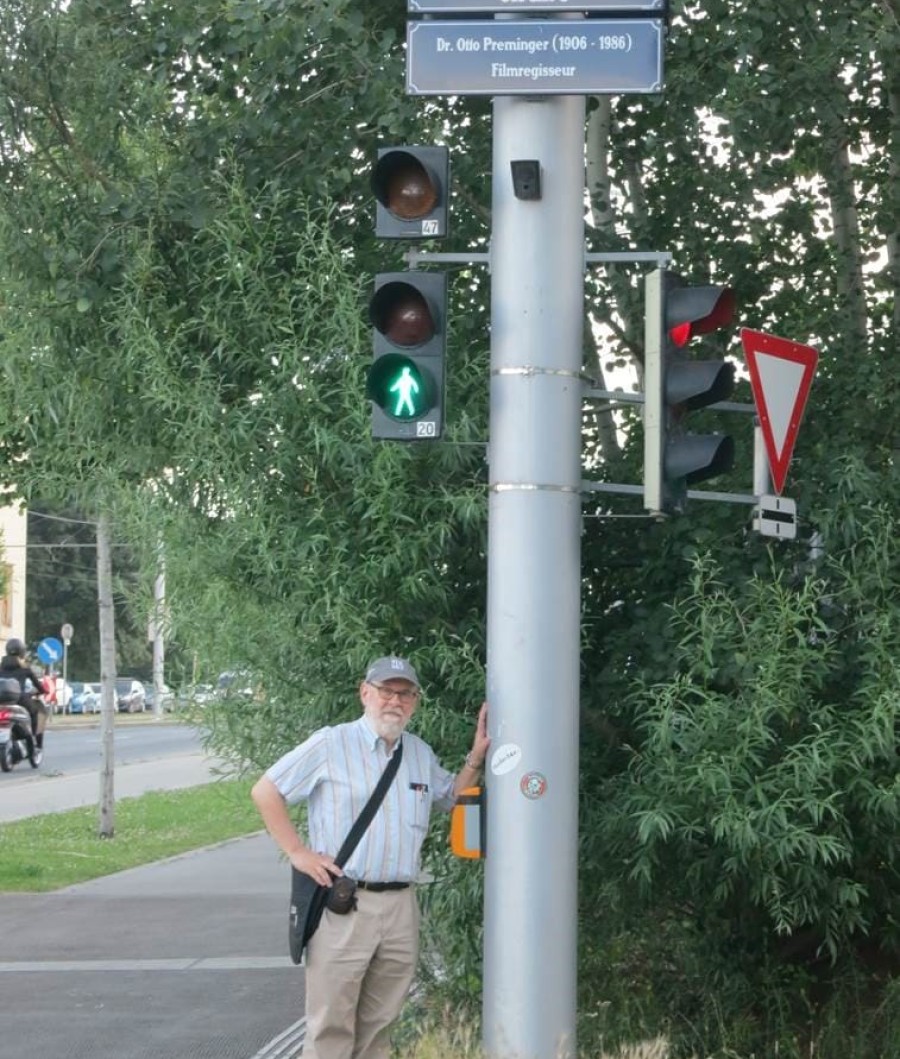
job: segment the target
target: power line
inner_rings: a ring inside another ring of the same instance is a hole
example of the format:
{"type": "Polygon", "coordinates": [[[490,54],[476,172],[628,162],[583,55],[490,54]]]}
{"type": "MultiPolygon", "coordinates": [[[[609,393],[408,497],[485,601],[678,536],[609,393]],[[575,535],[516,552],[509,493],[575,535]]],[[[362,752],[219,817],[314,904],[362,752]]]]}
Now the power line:
{"type": "Polygon", "coordinates": [[[96,526],[96,522],[90,520],[70,518],[41,512],[33,509],[27,508],[27,514],[50,520],[81,525],[96,526]]]}

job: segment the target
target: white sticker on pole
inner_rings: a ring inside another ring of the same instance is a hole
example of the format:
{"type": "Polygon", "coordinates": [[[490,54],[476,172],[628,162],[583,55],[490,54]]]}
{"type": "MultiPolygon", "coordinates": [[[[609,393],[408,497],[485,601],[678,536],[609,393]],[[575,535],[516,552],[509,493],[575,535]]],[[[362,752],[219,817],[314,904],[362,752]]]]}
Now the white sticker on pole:
{"type": "Polygon", "coordinates": [[[522,759],[522,749],[515,743],[506,743],[496,748],[491,757],[491,770],[493,774],[498,776],[508,773],[515,769],[522,759]]]}

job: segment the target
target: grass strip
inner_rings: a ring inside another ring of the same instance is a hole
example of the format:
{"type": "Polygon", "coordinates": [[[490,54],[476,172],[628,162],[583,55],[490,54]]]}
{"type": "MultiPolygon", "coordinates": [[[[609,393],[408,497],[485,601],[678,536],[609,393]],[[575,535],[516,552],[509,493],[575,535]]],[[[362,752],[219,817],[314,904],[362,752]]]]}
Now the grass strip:
{"type": "Polygon", "coordinates": [[[250,780],[223,780],[183,790],[151,792],[138,797],[121,799],[115,805],[115,834],[106,840],[98,836],[99,811],[96,806],[49,814],[0,825],[0,892],[45,892],[131,868],[260,830],[261,820],[249,797],[250,780]]]}

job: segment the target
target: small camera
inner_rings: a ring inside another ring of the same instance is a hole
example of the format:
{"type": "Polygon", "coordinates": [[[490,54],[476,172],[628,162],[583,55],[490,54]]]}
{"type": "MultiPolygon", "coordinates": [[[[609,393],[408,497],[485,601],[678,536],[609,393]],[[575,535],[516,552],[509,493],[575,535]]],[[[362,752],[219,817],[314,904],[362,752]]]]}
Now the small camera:
{"type": "Polygon", "coordinates": [[[511,160],[511,169],[514,194],[519,200],[541,200],[541,168],[539,160],[511,160]]]}

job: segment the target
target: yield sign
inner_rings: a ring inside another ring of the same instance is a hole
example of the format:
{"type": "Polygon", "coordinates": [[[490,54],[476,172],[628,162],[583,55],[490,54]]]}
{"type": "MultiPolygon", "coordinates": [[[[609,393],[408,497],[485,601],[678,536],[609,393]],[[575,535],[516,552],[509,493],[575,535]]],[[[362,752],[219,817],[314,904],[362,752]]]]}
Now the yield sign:
{"type": "Polygon", "coordinates": [[[818,358],[818,352],[812,347],[746,328],[741,328],[741,339],[750,375],[751,385],[769,461],[774,490],[781,494],[818,358]]]}

